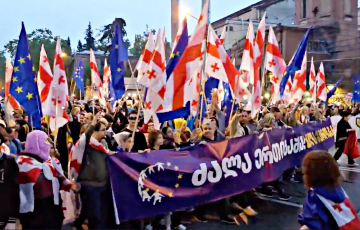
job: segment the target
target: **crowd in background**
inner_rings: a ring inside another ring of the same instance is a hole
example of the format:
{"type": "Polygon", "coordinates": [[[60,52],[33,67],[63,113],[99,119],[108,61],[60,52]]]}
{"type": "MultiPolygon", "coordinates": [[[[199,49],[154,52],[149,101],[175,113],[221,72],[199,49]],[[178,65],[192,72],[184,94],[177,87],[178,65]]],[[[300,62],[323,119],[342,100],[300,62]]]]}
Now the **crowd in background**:
{"type": "MultiPolygon", "coordinates": [[[[336,138],[336,146],[338,150],[334,157],[337,161],[342,154],[347,136],[351,130],[348,120],[351,115],[356,116],[359,112],[359,107],[346,108],[334,105],[326,108],[324,104],[313,104],[303,101],[286,105],[282,101],[272,106],[263,105],[261,111],[255,119],[251,118],[250,113],[242,104],[235,106],[227,123],[226,114],[213,99],[206,107],[206,112],[203,116],[179,118],[162,123],[160,127],[151,120],[145,125],[140,98],[136,96],[133,98],[121,99],[112,106],[110,100],[105,108],[95,100],[81,101],[73,97],[69,99],[67,111],[70,120],[66,125],[55,131],[50,130],[46,118],[42,124],[42,131],[32,129],[28,116],[24,110],[14,110],[13,116],[15,123],[9,122],[3,111],[0,123],[0,136],[1,146],[0,169],[4,169],[0,178],[0,194],[0,228],[9,228],[18,217],[23,229],[60,229],[64,218],[60,203],[54,201],[59,189],[53,189],[54,178],[58,178],[60,189],[71,189],[79,195],[82,207],[74,224],[75,229],[83,229],[85,224],[91,229],[116,228],[112,194],[106,159],[109,154],[123,154],[130,151],[141,154],[163,149],[178,150],[184,147],[264,132],[279,128],[288,128],[313,122],[320,122],[334,115],[341,115],[343,119],[339,122],[336,138]],[[82,135],[85,135],[86,145],[79,175],[76,180],[69,180],[68,168],[72,147],[78,142],[82,135]],[[22,163],[28,160],[40,170],[34,178],[22,175],[22,163]],[[33,201],[19,199],[19,193],[27,196],[29,187],[24,186],[31,182],[33,201]],[[48,164],[54,177],[46,175],[44,164],[48,164]],[[101,148],[90,144],[91,137],[101,144],[101,148]],[[105,155],[103,149],[108,150],[105,155]]],[[[250,219],[257,215],[255,200],[255,196],[276,197],[281,200],[290,200],[291,196],[283,188],[283,183],[300,183],[305,178],[304,184],[309,188],[316,186],[319,192],[323,186],[329,186],[337,190],[341,185],[339,181],[340,175],[334,159],[325,151],[314,155],[310,155],[305,158],[302,171],[300,161],[299,166],[288,170],[277,180],[264,184],[260,187],[216,202],[195,207],[191,209],[143,220],[135,220],[120,224],[120,228],[147,229],[186,229],[184,222],[190,216],[192,221],[208,222],[210,213],[216,215],[218,220],[228,224],[248,224],[250,219]],[[328,160],[329,166],[318,167],[318,173],[311,172],[310,164],[319,164],[315,157],[328,160]],[[322,176],[323,183],[316,181],[322,176]]],[[[310,212],[307,208],[299,218],[300,225],[318,229],[337,226],[323,216],[309,217],[310,212]]],[[[349,166],[357,166],[349,156],[348,160],[349,166]]],[[[337,199],[345,198],[342,193],[337,199]]]]}

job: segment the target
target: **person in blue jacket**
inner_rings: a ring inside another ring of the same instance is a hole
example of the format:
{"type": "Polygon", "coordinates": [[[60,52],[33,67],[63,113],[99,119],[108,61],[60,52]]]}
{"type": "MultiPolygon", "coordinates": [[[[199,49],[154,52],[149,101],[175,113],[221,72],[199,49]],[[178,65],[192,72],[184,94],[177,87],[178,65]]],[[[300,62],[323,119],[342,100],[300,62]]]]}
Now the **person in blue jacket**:
{"type": "Polygon", "coordinates": [[[306,155],[303,161],[302,168],[304,183],[305,187],[309,189],[308,193],[305,199],[302,212],[298,217],[298,221],[301,225],[301,229],[339,229],[338,225],[330,211],[319,197],[319,195],[332,203],[339,204],[343,203],[347,197],[341,186],[342,178],[338,167],[333,157],[326,151],[312,151],[306,155]]]}

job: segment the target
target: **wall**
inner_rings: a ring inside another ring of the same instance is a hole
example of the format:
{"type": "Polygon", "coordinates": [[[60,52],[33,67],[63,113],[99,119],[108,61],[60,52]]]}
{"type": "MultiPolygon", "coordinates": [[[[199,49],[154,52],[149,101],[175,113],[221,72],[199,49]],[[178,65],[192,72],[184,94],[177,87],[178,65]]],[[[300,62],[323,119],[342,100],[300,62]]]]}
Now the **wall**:
{"type": "Polygon", "coordinates": [[[264,3],[253,7],[247,11],[240,15],[234,16],[227,20],[223,21],[218,21],[212,24],[217,35],[220,36],[225,25],[228,27],[225,38],[224,46],[226,50],[231,49],[234,44],[238,41],[246,37],[248,26],[249,20],[253,21],[254,27],[254,31],[256,32],[258,23],[259,23],[265,11],[266,11],[267,15],[266,22],[267,25],[271,24],[275,25],[279,23],[283,25],[292,25],[294,21],[295,8],[295,4],[293,0],[285,0],[270,4],[270,1],[264,1],[264,3]],[[230,27],[232,27],[234,31],[230,31],[230,27]]]}

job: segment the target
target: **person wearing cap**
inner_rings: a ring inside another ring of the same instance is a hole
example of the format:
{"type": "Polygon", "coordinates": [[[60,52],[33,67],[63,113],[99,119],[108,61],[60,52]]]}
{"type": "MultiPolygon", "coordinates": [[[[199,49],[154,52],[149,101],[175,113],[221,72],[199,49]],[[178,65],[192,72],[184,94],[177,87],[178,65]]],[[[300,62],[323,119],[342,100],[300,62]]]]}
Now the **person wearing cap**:
{"type": "MultiPolygon", "coordinates": [[[[344,150],[346,141],[351,131],[354,131],[348,122],[350,118],[351,114],[350,111],[349,111],[344,110],[339,114],[343,117],[342,118],[338,123],[337,125],[336,140],[335,146],[338,148],[333,158],[337,161],[341,156],[344,150]]],[[[351,157],[347,155],[348,159],[348,165],[351,166],[358,166],[351,157]]]]}

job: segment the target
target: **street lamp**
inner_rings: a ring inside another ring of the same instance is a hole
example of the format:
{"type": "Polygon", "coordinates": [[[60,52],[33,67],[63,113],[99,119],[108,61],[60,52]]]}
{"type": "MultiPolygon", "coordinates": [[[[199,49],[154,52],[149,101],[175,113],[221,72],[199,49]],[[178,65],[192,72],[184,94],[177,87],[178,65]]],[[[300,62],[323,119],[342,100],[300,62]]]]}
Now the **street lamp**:
{"type": "Polygon", "coordinates": [[[267,99],[271,98],[270,97],[270,94],[269,93],[265,93],[264,97],[267,99]]]}
{"type": "Polygon", "coordinates": [[[246,96],[245,94],[243,97],[244,100],[247,100],[248,98],[247,94],[246,96]]]}
{"type": "Polygon", "coordinates": [[[67,56],[68,55],[64,52],[62,52],[61,55],[62,58],[66,58],[67,56]]]}

